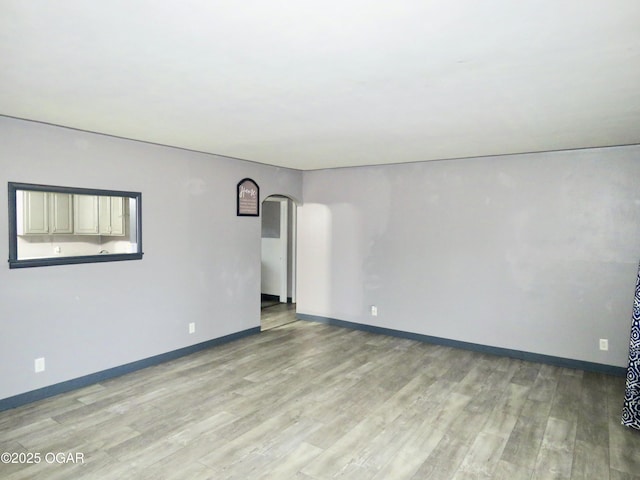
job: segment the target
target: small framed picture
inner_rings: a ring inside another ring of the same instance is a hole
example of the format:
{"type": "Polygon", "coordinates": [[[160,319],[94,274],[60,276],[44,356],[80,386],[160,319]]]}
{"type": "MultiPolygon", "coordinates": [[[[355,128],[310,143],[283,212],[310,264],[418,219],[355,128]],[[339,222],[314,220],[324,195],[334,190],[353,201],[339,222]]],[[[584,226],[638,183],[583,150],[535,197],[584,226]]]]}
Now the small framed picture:
{"type": "Polygon", "coordinates": [[[237,184],[237,216],[259,216],[259,207],[260,203],[259,196],[259,187],[256,182],[249,178],[245,178],[237,184]]]}

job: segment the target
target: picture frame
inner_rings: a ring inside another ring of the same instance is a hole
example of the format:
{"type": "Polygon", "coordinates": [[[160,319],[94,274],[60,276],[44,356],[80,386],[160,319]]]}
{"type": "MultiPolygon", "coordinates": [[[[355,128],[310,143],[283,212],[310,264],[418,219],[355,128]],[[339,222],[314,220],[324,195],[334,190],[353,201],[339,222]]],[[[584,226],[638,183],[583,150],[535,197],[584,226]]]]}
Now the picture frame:
{"type": "Polygon", "coordinates": [[[260,196],[260,190],[258,185],[252,178],[243,178],[237,185],[237,216],[252,216],[256,217],[259,216],[260,196]]]}

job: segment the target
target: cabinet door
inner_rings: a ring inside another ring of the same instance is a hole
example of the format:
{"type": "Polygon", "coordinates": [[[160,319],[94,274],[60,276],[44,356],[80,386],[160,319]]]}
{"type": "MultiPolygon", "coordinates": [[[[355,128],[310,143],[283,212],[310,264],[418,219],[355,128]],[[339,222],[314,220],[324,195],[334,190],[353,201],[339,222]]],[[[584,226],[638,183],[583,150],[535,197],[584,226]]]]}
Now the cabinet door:
{"type": "Polygon", "coordinates": [[[110,211],[111,231],[111,235],[117,236],[121,236],[125,235],[125,228],[124,201],[124,197],[110,197],[110,211]]]}
{"type": "Polygon", "coordinates": [[[101,196],[99,199],[99,229],[101,235],[116,236],[124,236],[124,205],[122,197],[106,197],[101,196]]]}
{"type": "Polygon", "coordinates": [[[99,233],[98,220],[98,197],[94,195],[74,195],[74,234],[89,234],[96,235],[99,233]]]}
{"type": "Polygon", "coordinates": [[[24,191],[23,204],[23,234],[49,234],[48,201],[48,193],[36,191],[24,191]]]}
{"type": "Polygon", "coordinates": [[[110,211],[111,207],[110,197],[102,196],[98,197],[99,207],[99,233],[102,235],[109,235],[111,231],[111,215],[110,211]]]}
{"type": "Polygon", "coordinates": [[[65,234],[73,234],[73,208],[72,195],[63,193],[50,193],[49,199],[50,207],[50,214],[49,221],[50,233],[65,234]]]}

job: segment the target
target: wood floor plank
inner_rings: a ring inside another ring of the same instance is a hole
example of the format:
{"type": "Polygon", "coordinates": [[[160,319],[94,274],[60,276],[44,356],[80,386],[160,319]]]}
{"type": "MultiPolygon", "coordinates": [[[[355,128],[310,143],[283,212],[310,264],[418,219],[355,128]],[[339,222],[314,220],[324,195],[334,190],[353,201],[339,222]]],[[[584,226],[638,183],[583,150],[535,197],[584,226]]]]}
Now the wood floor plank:
{"type": "Polygon", "coordinates": [[[573,452],[568,452],[560,450],[543,447],[539,452],[532,479],[537,480],[568,480],[571,476],[573,457],[573,452]]]}
{"type": "Polygon", "coordinates": [[[640,471],[640,432],[621,425],[619,421],[609,421],[609,435],[610,441],[609,446],[610,466],[617,471],[633,475],[637,475],[640,471]]]}
{"type": "Polygon", "coordinates": [[[492,475],[492,480],[530,480],[533,475],[533,469],[523,466],[514,464],[504,460],[500,460],[497,465],[492,475]]]}
{"type": "Polygon", "coordinates": [[[532,470],[535,467],[536,461],[546,426],[547,419],[543,417],[526,417],[520,416],[513,430],[503,451],[502,460],[512,464],[522,466],[532,470]]]}
{"type": "Polygon", "coordinates": [[[323,450],[305,442],[301,442],[297,447],[284,457],[273,461],[273,464],[263,470],[256,478],[256,480],[287,479],[295,477],[297,473],[301,471],[306,465],[310,463],[323,452],[323,450]]]}
{"type": "Polygon", "coordinates": [[[609,469],[609,464],[608,449],[603,446],[595,446],[589,443],[577,439],[575,448],[572,472],[571,473],[571,480],[590,480],[595,478],[604,480],[608,480],[610,476],[609,469]]]}
{"type": "Polygon", "coordinates": [[[549,417],[542,442],[541,448],[545,448],[558,450],[571,453],[574,449],[577,425],[576,422],[567,421],[552,417],[549,417]]]}
{"type": "Polygon", "coordinates": [[[384,480],[392,478],[399,480],[412,479],[418,470],[439,444],[444,435],[444,431],[436,429],[431,427],[430,422],[418,422],[418,427],[406,433],[403,439],[398,441],[399,446],[394,455],[374,476],[374,480],[384,480]]]}
{"type": "Polygon", "coordinates": [[[475,440],[464,459],[458,470],[453,478],[458,479],[475,477],[480,478],[491,478],[500,460],[505,445],[508,439],[504,436],[494,434],[482,431],[475,438],[475,440]]]}
{"type": "Polygon", "coordinates": [[[610,469],[610,480],[640,480],[640,475],[635,475],[619,471],[614,469],[610,469]]]}
{"type": "MultiPolygon", "coordinates": [[[[345,434],[332,445],[328,448],[311,463],[303,468],[302,472],[317,478],[330,477],[343,477],[351,464],[362,466],[363,462],[361,461],[362,451],[371,441],[387,428],[390,422],[382,416],[368,416],[366,418],[345,434]]],[[[369,477],[373,476],[377,472],[372,472],[369,477]]],[[[352,476],[358,476],[352,472],[352,476]]]]}
{"type": "Polygon", "coordinates": [[[445,434],[435,448],[422,464],[411,479],[416,480],[428,480],[451,479],[453,478],[470,449],[470,445],[464,442],[459,441],[453,435],[445,434]]]}

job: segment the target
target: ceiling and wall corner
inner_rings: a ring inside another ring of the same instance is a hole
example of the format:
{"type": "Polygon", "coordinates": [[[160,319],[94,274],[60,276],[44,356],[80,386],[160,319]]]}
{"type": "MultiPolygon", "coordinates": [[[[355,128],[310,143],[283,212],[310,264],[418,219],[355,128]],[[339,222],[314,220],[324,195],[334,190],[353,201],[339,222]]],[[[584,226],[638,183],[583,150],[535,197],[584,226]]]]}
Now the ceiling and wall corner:
{"type": "Polygon", "coordinates": [[[0,114],[105,134],[303,170],[620,145],[640,143],[640,29],[640,3],[635,0],[487,1],[464,0],[431,2],[409,0],[393,2],[354,0],[235,2],[192,0],[171,3],[114,1],[25,2],[17,0],[0,1],[0,114]]]}

